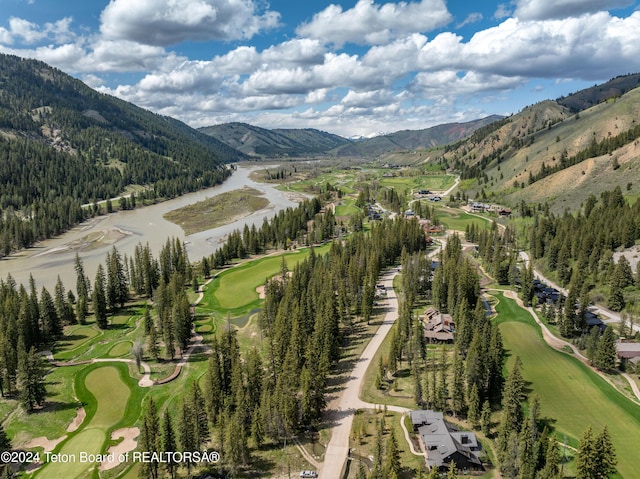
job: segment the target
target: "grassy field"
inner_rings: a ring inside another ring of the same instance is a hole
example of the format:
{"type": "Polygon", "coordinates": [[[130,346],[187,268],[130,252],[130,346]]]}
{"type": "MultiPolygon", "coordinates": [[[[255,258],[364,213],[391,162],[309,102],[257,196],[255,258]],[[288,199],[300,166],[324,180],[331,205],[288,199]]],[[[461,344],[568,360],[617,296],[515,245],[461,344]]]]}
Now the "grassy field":
{"type": "Polygon", "coordinates": [[[585,429],[591,424],[598,433],[604,425],[608,426],[618,456],[618,470],[621,477],[628,479],[637,477],[636,455],[640,444],[640,408],[618,392],[608,383],[588,367],[573,357],[557,351],[546,345],[542,339],[540,331],[529,314],[517,306],[515,302],[498,293],[499,303],[496,308],[502,336],[509,356],[507,366],[511,366],[516,356],[520,357],[523,363],[523,375],[531,391],[540,396],[542,417],[548,419],[561,439],[566,433],[569,445],[576,447],[585,429]]]}
{"type": "Polygon", "coordinates": [[[242,189],[220,194],[200,202],[165,213],[164,218],[180,226],[188,235],[225,225],[254,212],[265,208],[270,204],[266,198],[259,196],[263,194],[257,190],[246,187],[242,189]]]}
{"type": "Polygon", "coordinates": [[[465,231],[465,228],[475,223],[476,225],[481,227],[490,228],[491,223],[489,219],[477,216],[458,210],[442,207],[436,207],[437,218],[439,222],[449,229],[460,231],[465,231]]]}
{"type": "Polygon", "coordinates": [[[422,175],[420,176],[413,176],[381,177],[379,181],[381,185],[394,188],[398,191],[409,194],[416,191],[416,190],[423,189],[439,191],[443,191],[453,186],[456,177],[452,175],[438,175],[430,176],[422,175]]]}

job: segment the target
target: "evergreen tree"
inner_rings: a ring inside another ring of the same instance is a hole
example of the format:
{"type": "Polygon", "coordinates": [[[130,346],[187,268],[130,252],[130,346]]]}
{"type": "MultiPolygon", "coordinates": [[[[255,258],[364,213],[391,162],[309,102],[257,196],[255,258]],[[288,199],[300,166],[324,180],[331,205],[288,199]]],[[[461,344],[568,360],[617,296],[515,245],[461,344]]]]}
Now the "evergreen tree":
{"type": "Polygon", "coordinates": [[[105,289],[106,288],[105,281],[105,275],[103,266],[99,263],[96,273],[93,292],[93,307],[97,325],[101,329],[105,329],[108,327],[106,294],[105,289]]]}
{"type": "Polygon", "coordinates": [[[458,474],[457,473],[457,469],[455,461],[451,460],[447,474],[447,479],[457,479],[458,474]]]}
{"type": "Polygon", "coordinates": [[[42,363],[43,360],[41,356],[37,354],[35,349],[32,345],[28,353],[23,350],[19,351],[18,368],[17,384],[19,392],[19,398],[21,403],[29,413],[37,407],[42,406],[46,397],[45,376],[45,370],[42,363]]]}
{"type": "Polygon", "coordinates": [[[598,343],[595,355],[594,365],[599,369],[607,371],[615,369],[617,355],[615,334],[611,326],[607,326],[598,343]]]}
{"type": "Polygon", "coordinates": [[[537,475],[537,479],[559,479],[560,463],[560,453],[557,442],[553,437],[548,441],[544,459],[544,464],[537,475]]]}
{"type": "Polygon", "coordinates": [[[519,465],[519,479],[534,479],[536,464],[537,466],[537,458],[535,452],[535,438],[531,429],[531,421],[525,421],[520,432],[520,439],[518,455],[519,465]]]}
{"type": "Polygon", "coordinates": [[[399,476],[401,468],[399,454],[398,443],[393,429],[392,428],[390,434],[387,440],[386,449],[385,465],[384,466],[385,477],[389,477],[390,478],[399,476]]]}
{"type": "MultiPolygon", "coordinates": [[[[175,434],[171,420],[171,416],[169,412],[165,412],[162,419],[162,428],[161,451],[166,453],[169,452],[173,453],[177,451],[175,434]]],[[[168,456],[171,458],[165,463],[165,468],[172,479],[175,478],[178,463],[172,460],[172,456],[168,456]]]]}
{"type": "MultiPolygon", "coordinates": [[[[183,400],[181,405],[178,426],[178,440],[181,452],[185,452],[197,450],[195,418],[193,416],[193,412],[187,400],[183,400]]],[[[188,477],[190,477],[192,464],[191,461],[186,461],[187,473],[188,477]]]]}
{"type": "Polygon", "coordinates": [[[39,307],[41,330],[46,341],[47,340],[54,340],[62,334],[62,325],[56,309],[54,301],[47,289],[44,286],[41,291],[39,307]]]}
{"type": "MultiPolygon", "coordinates": [[[[150,396],[144,408],[140,431],[138,446],[141,451],[158,452],[160,448],[160,428],[157,411],[153,398],[150,396]]],[[[158,470],[159,462],[141,462],[139,477],[142,479],[159,479],[158,470]]]]}
{"type": "Polygon", "coordinates": [[[491,432],[491,426],[492,422],[491,419],[491,412],[492,414],[491,407],[489,401],[484,401],[481,412],[481,417],[480,421],[481,425],[481,429],[484,435],[489,437],[491,432]]]}
{"type": "Polygon", "coordinates": [[[599,477],[605,478],[608,477],[616,472],[615,466],[617,462],[615,450],[606,424],[600,434],[596,437],[595,444],[596,455],[599,459],[598,470],[599,477]]]}
{"type": "Polygon", "coordinates": [[[595,437],[591,426],[590,425],[584,433],[577,452],[575,462],[576,460],[577,479],[595,479],[601,477],[597,475],[599,471],[599,462],[601,459],[598,455],[595,437]]]}
{"type": "Polygon", "coordinates": [[[480,422],[480,416],[481,412],[480,407],[480,399],[477,384],[473,384],[473,385],[469,394],[467,418],[469,422],[474,429],[477,428],[480,422]]]}

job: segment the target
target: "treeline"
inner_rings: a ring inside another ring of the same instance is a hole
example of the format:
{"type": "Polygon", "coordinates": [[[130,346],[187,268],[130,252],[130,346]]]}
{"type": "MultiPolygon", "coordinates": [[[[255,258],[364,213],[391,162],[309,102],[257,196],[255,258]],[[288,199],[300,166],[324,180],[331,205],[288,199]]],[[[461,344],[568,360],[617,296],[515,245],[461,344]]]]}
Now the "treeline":
{"type": "Polygon", "coordinates": [[[531,255],[545,271],[554,272],[560,285],[567,286],[574,298],[587,297],[586,293],[597,287],[607,300],[608,307],[616,311],[622,310],[626,304],[624,292],[627,287],[636,288],[640,287],[637,274],[632,271],[628,261],[623,257],[615,264],[612,253],[619,248],[629,248],[635,244],[636,239],[640,238],[640,205],[637,201],[632,207],[625,200],[619,187],[612,191],[602,193],[598,200],[593,194],[586,200],[583,208],[574,215],[567,213],[561,216],[536,214],[533,225],[527,231],[531,255]]]}
{"type": "MultiPolygon", "coordinates": [[[[58,235],[87,218],[99,212],[97,207],[83,209],[81,205],[117,196],[130,184],[152,185],[149,189],[141,194],[137,204],[144,204],[144,198],[170,198],[220,183],[231,173],[225,167],[199,173],[187,169],[174,161],[156,156],[137,147],[119,152],[120,169],[82,155],[56,151],[43,144],[23,139],[7,139],[0,136],[0,207],[4,210],[0,222],[0,255],[4,256],[13,251],[31,246],[38,241],[58,235]]],[[[133,201],[125,200],[124,209],[130,209],[136,206],[135,197],[133,201]]]]}
{"type": "MultiPolygon", "coordinates": [[[[221,183],[230,173],[222,161],[233,161],[243,155],[235,151],[173,119],[159,116],[112,97],[95,92],[81,82],[41,62],[0,54],[0,128],[9,129],[11,134],[0,136],[0,207],[4,211],[0,221],[0,255],[6,255],[15,250],[31,246],[35,242],[58,235],[89,216],[97,213],[96,207],[83,210],[81,205],[117,197],[130,185],[141,185],[147,188],[145,195],[155,198],[169,198],[221,183]]],[[[135,206],[128,200],[124,200],[128,209],[135,206]]]]}
{"type": "Polygon", "coordinates": [[[133,294],[153,298],[158,320],[153,320],[148,311],[145,315],[145,331],[148,336],[149,350],[156,360],[160,355],[159,342],[164,345],[166,357],[173,359],[178,347],[183,352],[191,338],[192,316],[185,288],[192,278],[192,269],[182,243],[177,239],[171,239],[163,246],[158,259],[154,258],[148,246],[137,245],[133,257],[122,256],[115,247],[107,253],[105,263],[98,266],[93,284],[87,276],[81,259],[75,256],[76,292],[67,290],[59,277],[52,294],[43,286],[38,294],[35,280],[31,276],[28,287],[17,285],[10,275],[4,280],[0,280],[0,392],[2,396],[17,397],[29,412],[44,403],[46,394],[44,361],[38,352],[61,338],[64,326],[77,323],[84,324],[89,314],[94,314],[97,326],[104,329],[109,327],[109,317],[118,313],[133,294]]]}
{"type": "Polygon", "coordinates": [[[304,200],[295,208],[290,207],[280,211],[269,221],[265,218],[260,228],[245,225],[242,231],[234,230],[228,237],[223,246],[210,256],[202,258],[201,266],[204,277],[208,277],[212,268],[220,268],[228,264],[235,259],[242,259],[251,254],[255,255],[263,253],[271,248],[278,248],[287,249],[294,244],[307,246],[324,242],[334,237],[335,233],[335,219],[332,211],[328,207],[321,216],[322,204],[318,198],[304,200]]]}

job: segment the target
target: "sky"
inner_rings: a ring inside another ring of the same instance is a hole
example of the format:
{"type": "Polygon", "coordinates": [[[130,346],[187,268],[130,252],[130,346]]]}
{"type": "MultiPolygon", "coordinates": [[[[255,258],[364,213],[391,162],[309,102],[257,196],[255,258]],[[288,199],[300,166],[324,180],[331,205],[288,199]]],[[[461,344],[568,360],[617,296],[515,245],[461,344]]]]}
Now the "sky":
{"type": "Polygon", "coordinates": [[[375,0],[353,0],[336,2],[309,0],[0,0],[0,52],[41,60],[77,78],[97,90],[198,127],[230,122],[244,122],[266,128],[316,128],[346,137],[367,136],[407,129],[421,129],[444,123],[469,121],[493,114],[509,115],[541,100],[557,98],[623,74],[640,72],[640,0],[433,0],[390,2],[375,0]]]}

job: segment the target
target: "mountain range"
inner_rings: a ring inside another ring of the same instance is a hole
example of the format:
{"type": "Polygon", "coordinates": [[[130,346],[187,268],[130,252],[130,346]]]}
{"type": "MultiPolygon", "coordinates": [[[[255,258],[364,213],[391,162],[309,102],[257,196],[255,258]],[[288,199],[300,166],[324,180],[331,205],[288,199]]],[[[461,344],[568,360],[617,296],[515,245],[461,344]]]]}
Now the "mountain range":
{"type": "MultiPolygon", "coordinates": [[[[640,104],[640,74],[628,74],[557,99],[540,102],[506,118],[496,115],[464,123],[452,123],[421,130],[407,130],[356,140],[313,129],[267,129],[243,123],[231,123],[195,129],[173,118],[157,115],[119,99],[96,92],[78,80],[41,62],[0,54],[0,179],[2,183],[0,207],[19,212],[41,201],[65,198],[77,204],[114,197],[133,186],[143,186],[159,196],[169,197],[222,181],[229,172],[222,165],[236,161],[281,158],[361,158],[416,167],[433,160],[462,176],[461,187],[474,196],[491,197],[510,205],[526,202],[549,202],[557,210],[577,208],[588,197],[619,185],[629,197],[640,196],[639,132],[640,104]]],[[[66,227],[69,219],[61,222],[54,230],[66,227]]]]}
{"type": "Polygon", "coordinates": [[[200,131],[212,136],[221,142],[255,158],[268,157],[314,157],[312,156],[375,158],[391,152],[425,149],[458,141],[468,136],[478,129],[504,117],[493,115],[488,117],[463,123],[451,123],[420,130],[406,130],[355,140],[351,140],[315,129],[266,129],[243,123],[230,123],[201,128],[200,131]]]}

